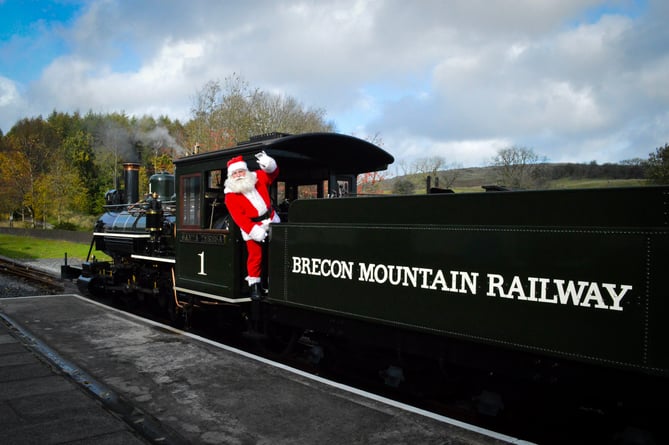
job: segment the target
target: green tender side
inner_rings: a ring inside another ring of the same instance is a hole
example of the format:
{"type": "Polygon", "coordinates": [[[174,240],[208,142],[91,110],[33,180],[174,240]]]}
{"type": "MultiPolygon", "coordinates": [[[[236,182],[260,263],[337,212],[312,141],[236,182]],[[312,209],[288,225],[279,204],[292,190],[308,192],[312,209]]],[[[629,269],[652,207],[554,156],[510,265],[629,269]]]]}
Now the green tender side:
{"type": "Polygon", "coordinates": [[[290,208],[290,222],[273,226],[270,248],[271,299],[276,303],[305,308],[447,336],[624,368],[632,368],[652,374],[669,375],[669,324],[665,322],[669,313],[669,232],[667,221],[669,187],[645,188],[457,194],[296,201],[290,208]]]}

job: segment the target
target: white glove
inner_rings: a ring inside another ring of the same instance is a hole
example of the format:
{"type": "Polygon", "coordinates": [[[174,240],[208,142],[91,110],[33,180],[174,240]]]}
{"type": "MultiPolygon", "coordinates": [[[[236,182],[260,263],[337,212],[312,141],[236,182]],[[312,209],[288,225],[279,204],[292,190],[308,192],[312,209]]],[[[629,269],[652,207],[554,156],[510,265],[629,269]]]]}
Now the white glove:
{"type": "Polygon", "coordinates": [[[254,225],[252,229],[249,234],[249,237],[253,240],[257,242],[263,242],[267,235],[267,231],[260,225],[254,225]]]}
{"type": "Polygon", "coordinates": [[[261,223],[261,227],[267,232],[269,229],[269,225],[271,222],[271,220],[269,218],[264,220],[261,223]]]}
{"type": "Polygon", "coordinates": [[[268,173],[271,173],[275,171],[277,167],[277,164],[275,160],[267,155],[264,151],[263,151],[256,154],[255,156],[257,160],[258,164],[262,170],[268,173]]]}

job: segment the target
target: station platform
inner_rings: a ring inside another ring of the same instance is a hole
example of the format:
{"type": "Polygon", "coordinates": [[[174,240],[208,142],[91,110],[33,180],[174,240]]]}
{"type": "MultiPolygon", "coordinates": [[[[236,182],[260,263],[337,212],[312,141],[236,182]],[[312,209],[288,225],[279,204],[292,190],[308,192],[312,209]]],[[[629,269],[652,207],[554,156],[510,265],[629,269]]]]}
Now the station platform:
{"type": "Polygon", "coordinates": [[[499,444],[527,442],[471,426],[430,413],[408,409],[400,404],[318,378],[191,334],[133,316],[76,295],[0,298],[0,444],[103,443],[116,444],[156,443],[324,444],[499,444]]]}

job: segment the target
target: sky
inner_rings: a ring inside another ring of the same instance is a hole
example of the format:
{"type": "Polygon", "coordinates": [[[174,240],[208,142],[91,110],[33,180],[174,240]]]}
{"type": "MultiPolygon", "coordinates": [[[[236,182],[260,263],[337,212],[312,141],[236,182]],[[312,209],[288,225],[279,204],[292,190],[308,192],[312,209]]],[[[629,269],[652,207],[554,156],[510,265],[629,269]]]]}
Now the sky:
{"type": "Polygon", "coordinates": [[[647,156],[669,141],[669,3],[665,0],[319,0],[288,1],[272,0],[58,0],[54,1],[0,0],[0,129],[5,135],[18,120],[57,112],[123,112],[130,116],[165,115],[184,122],[190,119],[197,93],[207,82],[240,76],[252,87],[297,99],[306,108],[323,109],[338,132],[381,141],[383,148],[402,161],[439,155],[449,166],[472,167],[489,165],[498,150],[512,146],[529,148],[551,162],[614,162],[647,156]]]}

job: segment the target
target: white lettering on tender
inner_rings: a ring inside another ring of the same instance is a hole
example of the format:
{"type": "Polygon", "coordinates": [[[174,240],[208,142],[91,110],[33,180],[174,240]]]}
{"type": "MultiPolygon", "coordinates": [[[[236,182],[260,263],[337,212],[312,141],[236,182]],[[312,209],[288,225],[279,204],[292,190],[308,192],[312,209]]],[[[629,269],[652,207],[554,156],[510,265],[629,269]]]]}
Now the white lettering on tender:
{"type": "Polygon", "coordinates": [[[608,283],[554,279],[532,277],[526,278],[527,286],[525,286],[521,277],[517,276],[513,277],[510,284],[505,286],[505,281],[503,276],[499,274],[488,274],[488,289],[487,296],[538,302],[544,303],[577,306],[618,311],[622,311],[621,302],[626,293],[634,288],[630,285],[619,285],[608,283]],[[554,293],[548,293],[549,287],[553,287],[554,293]]]}
{"type": "Polygon", "coordinates": [[[444,272],[440,269],[436,270],[426,268],[366,263],[358,262],[359,272],[358,281],[382,284],[387,282],[394,286],[401,285],[405,287],[419,287],[423,289],[439,290],[443,291],[475,294],[476,292],[478,273],[470,273],[458,271],[449,271],[450,284],[446,279],[444,272]]]}
{"type": "MultiPolygon", "coordinates": [[[[478,283],[479,273],[401,265],[391,265],[348,261],[326,258],[316,258],[292,256],[292,273],[296,274],[348,280],[354,280],[354,269],[357,269],[357,281],[376,284],[472,295],[477,295],[479,291],[478,283]]],[[[486,296],[528,302],[533,302],[618,311],[623,311],[622,300],[633,289],[632,285],[593,282],[581,280],[569,280],[557,278],[511,276],[511,277],[489,272],[485,276],[487,283],[486,296]]]]}
{"type": "Polygon", "coordinates": [[[320,276],[352,280],[353,276],[353,262],[349,262],[338,260],[299,257],[292,256],[292,273],[320,276]]]}

